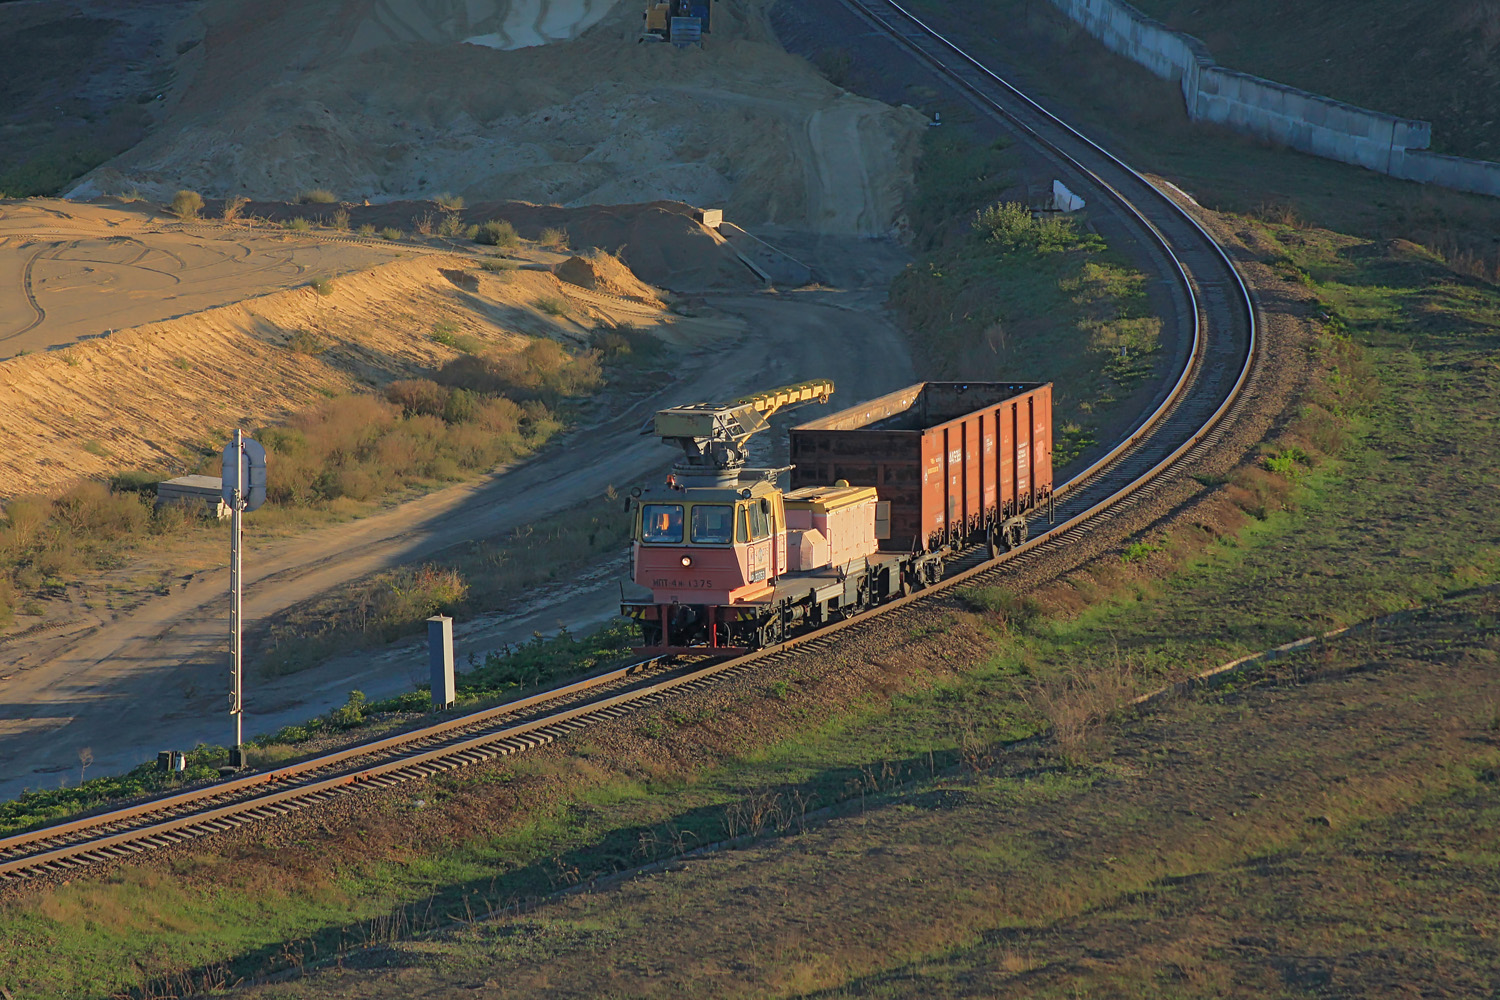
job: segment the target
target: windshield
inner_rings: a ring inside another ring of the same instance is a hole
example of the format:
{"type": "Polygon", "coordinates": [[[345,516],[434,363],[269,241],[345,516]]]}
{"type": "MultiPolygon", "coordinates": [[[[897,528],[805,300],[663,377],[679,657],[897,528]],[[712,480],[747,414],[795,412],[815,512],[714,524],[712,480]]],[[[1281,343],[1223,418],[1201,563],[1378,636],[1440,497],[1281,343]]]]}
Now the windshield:
{"type": "Polygon", "coordinates": [[[693,543],[716,544],[728,543],[732,540],[733,526],[732,507],[725,505],[714,505],[696,504],[692,510],[692,539],[693,543]]]}
{"type": "Polygon", "coordinates": [[[683,539],[683,509],[681,505],[673,504],[645,504],[642,510],[642,541],[648,543],[681,543],[683,539]]]}

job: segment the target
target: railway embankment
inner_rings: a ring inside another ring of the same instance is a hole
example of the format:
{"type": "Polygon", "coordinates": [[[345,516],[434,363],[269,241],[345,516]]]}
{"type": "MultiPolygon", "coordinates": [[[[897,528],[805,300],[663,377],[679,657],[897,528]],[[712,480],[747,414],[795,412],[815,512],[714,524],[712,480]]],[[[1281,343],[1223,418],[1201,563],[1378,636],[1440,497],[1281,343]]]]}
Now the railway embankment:
{"type": "MultiPolygon", "coordinates": [[[[1433,860],[1465,843],[1463,863],[1442,865],[1455,916],[1477,915],[1493,867],[1478,825],[1493,805],[1496,608],[1491,594],[1444,602],[1445,594],[1495,582],[1500,566],[1475,489],[1500,471],[1500,457],[1471,431],[1485,419],[1471,401],[1494,393],[1495,289],[1459,280],[1433,255],[1313,230],[1225,218],[1217,222],[1250,235],[1248,275],[1266,292],[1271,353],[1315,359],[1304,388],[1285,378],[1264,447],[1256,427],[1241,428],[1242,461],[1201,468],[1196,498],[1140,515],[1125,537],[1049,568],[1064,573],[943,600],[923,624],[755,678],[515,765],[510,779],[458,776],[449,788],[460,814],[472,816],[497,783],[511,792],[553,781],[557,806],[528,798],[528,825],[495,849],[503,875],[486,868],[449,889],[338,927],[350,950],[342,966],[250,995],[385,996],[452,983],[459,964],[520,995],[541,986],[565,996],[655,984],[685,996],[846,990],[959,975],[1001,993],[1049,983],[1064,991],[1152,982],[1164,963],[1189,984],[1273,984],[1286,974],[1375,991],[1392,976],[1360,958],[1373,922],[1404,947],[1398,976],[1462,990],[1494,968],[1481,931],[1458,926],[1438,942],[1404,918],[1397,873],[1377,862],[1397,846],[1433,860]],[[1221,688],[1134,719],[1120,709],[1137,691],[1330,624],[1432,602],[1404,625],[1355,633],[1221,688]],[[1120,953],[1110,962],[1074,962],[1078,942],[1104,934],[1120,953]],[[1399,497],[1420,481],[1438,500],[1430,510],[1391,515],[1399,497]],[[553,893],[657,860],[668,864],[570,897],[553,893]],[[1267,928],[1256,941],[1228,950],[1205,946],[1239,926],[1267,928]],[[693,858],[692,847],[750,834],[755,842],[693,858]],[[1469,441],[1458,463],[1443,442],[1469,441]],[[695,934],[661,934],[690,918],[695,934]],[[426,916],[445,906],[465,923],[426,916]],[[1342,878],[1333,897],[1312,886],[1342,878]],[[512,837],[532,843],[527,863],[512,837]]],[[[244,966],[207,963],[195,974],[231,978],[244,966]]],[[[361,836],[394,837],[372,809],[361,836]]],[[[403,817],[413,801],[405,791],[385,808],[403,817]]]]}

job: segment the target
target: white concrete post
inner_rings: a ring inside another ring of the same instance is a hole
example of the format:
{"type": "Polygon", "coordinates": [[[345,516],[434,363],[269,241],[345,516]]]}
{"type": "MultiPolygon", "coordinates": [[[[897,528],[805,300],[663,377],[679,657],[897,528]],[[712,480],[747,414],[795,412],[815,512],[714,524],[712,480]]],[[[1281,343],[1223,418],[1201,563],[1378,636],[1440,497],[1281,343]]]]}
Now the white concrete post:
{"type": "Polygon", "coordinates": [[[428,618],[429,655],[432,703],[434,708],[440,709],[450,707],[456,699],[456,688],[454,667],[452,617],[439,615],[428,618]]]}

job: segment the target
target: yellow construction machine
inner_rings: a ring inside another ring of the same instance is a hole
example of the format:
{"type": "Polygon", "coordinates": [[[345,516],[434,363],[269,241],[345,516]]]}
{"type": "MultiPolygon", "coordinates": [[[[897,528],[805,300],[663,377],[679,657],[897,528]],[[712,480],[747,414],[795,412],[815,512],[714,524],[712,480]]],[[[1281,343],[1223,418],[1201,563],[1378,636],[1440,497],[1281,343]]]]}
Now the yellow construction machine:
{"type": "Polygon", "coordinates": [[[644,15],[645,23],[641,41],[665,41],[681,46],[692,44],[702,44],[702,35],[710,32],[711,0],[647,0],[644,15]]]}

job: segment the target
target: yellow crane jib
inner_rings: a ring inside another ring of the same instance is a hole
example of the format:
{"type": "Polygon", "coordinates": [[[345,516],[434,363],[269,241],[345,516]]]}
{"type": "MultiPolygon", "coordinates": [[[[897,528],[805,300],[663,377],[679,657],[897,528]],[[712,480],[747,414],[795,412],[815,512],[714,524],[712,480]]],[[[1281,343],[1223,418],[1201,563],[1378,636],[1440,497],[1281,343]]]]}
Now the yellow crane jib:
{"type": "Polygon", "coordinates": [[[677,464],[676,473],[689,475],[702,472],[727,473],[742,469],[746,460],[745,448],[750,438],[769,426],[769,418],[779,410],[811,402],[826,402],[835,389],[831,379],[818,379],[745,396],[730,403],[691,403],[660,410],[656,414],[654,431],[664,442],[679,445],[684,450],[684,459],[677,464]]]}

